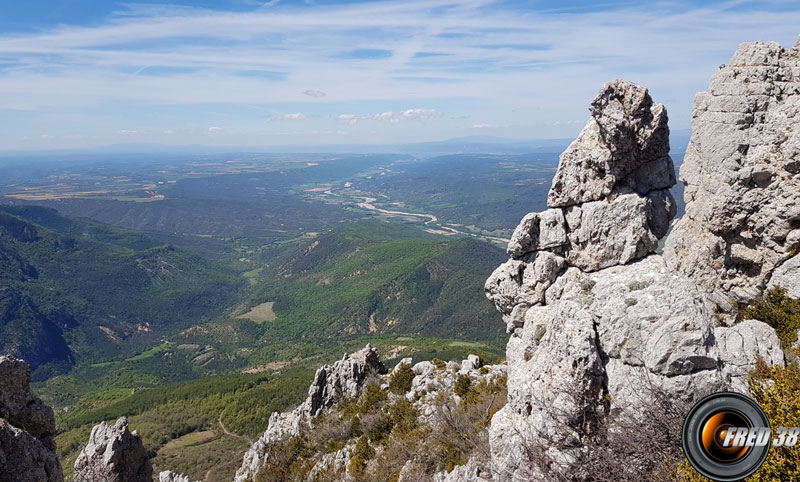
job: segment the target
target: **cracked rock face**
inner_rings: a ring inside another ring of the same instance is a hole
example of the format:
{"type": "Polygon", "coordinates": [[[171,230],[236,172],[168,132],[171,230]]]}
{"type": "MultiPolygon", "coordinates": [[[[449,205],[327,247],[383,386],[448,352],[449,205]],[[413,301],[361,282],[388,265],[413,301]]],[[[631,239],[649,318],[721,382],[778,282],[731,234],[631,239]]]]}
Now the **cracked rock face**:
{"type": "Polygon", "coordinates": [[[253,444],[244,457],[242,466],[237,472],[234,482],[244,482],[253,479],[267,462],[266,455],[270,446],[282,438],[300,435],[302,428],[310,426],[311,418],[315,417],[343,398],[356,396],[370,374],[385,374],[387,370],[381,361],[376,350],[368,344],[363,350],[347,355],[332,365],[326,365],[318,369],[310,386],[307,399],[299,406],[292,411],[280,413],[276,412],[271,415],[268,427],[263,436],[253,444]]]}
{"type": "Polygon", "coordinates": [[[800,43],[791,49],[784,49],[776,43],[753,42],[741,44],[728,65],[722,66],[712,78],[708,90],[697,94],[693,108],[692,135],[680,173],[681,180],[685,185],[686,214],[675,226],[665,245],[664,256],[670,267],[687,275],[707,291],[721,312],[734,310],[734,301],[747,302],[760,295],[767,285],[786,284],[791,296],[800,296],[800,264],[795,256],[800,246],[800,93],[800,43]]]}
{"type": "Polygon", "coordinates": [[[135,432],[130,432],[126,417],[121,417],[112,426],[103,422],[93,427],[89,441],[75,461],[73,476],[74,482],[152,482],[152,467],[140,436],[135,432]]]}
{"type": "Polygon", "coordinates": [[[0,356],[0,476],[0,480],[12,482],[63,482],[62,469],[56,452],[53,437],[55,430],[55,420],[53,410],[32,393],[30,386],[30,369],[28,364],[22,360],[7,356],[0,356]]]}
{"type": "Polygon", "coordinates": [[[604,199],[620,186],[627,186],[642,194],[658,189],[670,188],[675,182],[673,162],[669,156],[667,113],[663,105],[654,103],[646,89],[630,82],[615,80],[603,86],[589,107],[591,117],[577,138],[560,157],[559,167],[548,195],[548,207],[567,207],[604,199]]]}
{"type": "Polygon", "coordinates": [[[655,104],[645,88],[621,79],[605,84],[590,106],[591,117],[578,137],[560,157],[559,166],[548,196],[548,211],[527,214],[513,233],[507,251],[511,259],[496,270],[486,283],[487,294],[504,316],[509,332],[521,325],[523,312],[527,307],[543,303],[546,291],[559,275],[570,266],[586,271],[594,271],[634,261],[655,251],[659,239],[665,235],[676,210],[675,203],[668,190],[675,182],[673,162],[669,156],[667,114],[663,105],[655,104]]]}
{"type": "Polygon", "coordinates": [[[502,314],[511,336],[507,346],[509,403],[493,417],[490,432],[494,480],[550,480],[533,458],[550,460],[549,470],[579,478],[579,465],[589,449],[586,440],[608,428],[612,420],[635,420],[652,414],[654,393],[686,402],[721,388],[746,390],[746,376],[757,355],[774,364],[783,364],[783,356],[775,330],[753,319],[731,328],[718,327],[713,305],[705,290],[684,274],[671,269],[661,256],[654,254],[660,237],[664,236],[675,213],[674,202],[667,190],[675,181],[668,146],[667,114],[662,105],[654,104],[644,87],[618,80],[605,85],[590,106],[592,116],[583,131],[562,156],[548,199],[548,211],[526,215],[515,231],[508,248],[510,258],[487,279],[486,292],[502,314]]]}

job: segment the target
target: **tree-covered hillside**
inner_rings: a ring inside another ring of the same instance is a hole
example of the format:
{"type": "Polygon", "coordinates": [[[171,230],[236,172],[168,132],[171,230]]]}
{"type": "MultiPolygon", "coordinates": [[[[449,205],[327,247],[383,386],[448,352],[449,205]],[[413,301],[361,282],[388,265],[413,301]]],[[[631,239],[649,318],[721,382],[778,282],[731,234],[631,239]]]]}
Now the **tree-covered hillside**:
{"type": "Polygon", "coordinates": [[[31,364],[37,379],[65,370],[78,361],[98,360],[135,352],[151,344],[164,335],[219,315],[234,302],[243,282],[230,269],[170,245],[162,245],[140,234],[106,226],[92,221],[61,216],[54,210],[30,206],[24,207],[0,206],[0,351],[22,357],[31,364]]]}
{"type": "Polygon", "coordinates": [[[469,238],[444,239],[404,225],[385,223],[353,223],[309,241],[275,261],[260,274],[257,293],[250,304],[272,302],[277,319],[269,324],[266,335],[275,334],[307,337],[375,333],[410,334],[504,343],[504,331],[499,315],[483,294],[484,280],[504,258],[503,250],[485,242],[469,238]]]}

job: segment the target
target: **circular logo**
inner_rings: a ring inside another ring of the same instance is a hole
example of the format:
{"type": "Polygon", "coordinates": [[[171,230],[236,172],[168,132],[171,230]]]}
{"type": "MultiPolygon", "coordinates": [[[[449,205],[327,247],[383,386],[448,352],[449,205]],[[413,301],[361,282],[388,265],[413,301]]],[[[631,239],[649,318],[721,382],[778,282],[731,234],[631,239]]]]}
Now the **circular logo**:
{"type": "Polygon", "coordinates": [[[769,422],[766,415],[756,402],[742,394],[731,392],[719,392],[708,396],[697,402],[689,412],[683,424],[682,437],[682,445],[686,458],[699,473],[713,480],[721,482],[737,481],[752,475],[763,463],[767,456],[772,441],[769,422]]]}

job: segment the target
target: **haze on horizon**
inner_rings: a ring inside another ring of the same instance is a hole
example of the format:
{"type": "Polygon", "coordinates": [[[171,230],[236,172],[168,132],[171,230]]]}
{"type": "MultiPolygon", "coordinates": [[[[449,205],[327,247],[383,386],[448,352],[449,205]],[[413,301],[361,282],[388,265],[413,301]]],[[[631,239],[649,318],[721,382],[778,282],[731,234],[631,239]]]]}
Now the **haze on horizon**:
{"type": "Polygon", "coordinates": [[[572,138],[587,119],[586,105],[604,82],[620,77],[647,86],[654,98],[668,107],[672,129],[688,129],[694,93],[705,89],[718,64],[726,63],[741,41],[774,40],[791,48],[800,32],[800,5],[782,1],[659,2],[643,7],[637,2],[536,2],[479,0],[335,1],[174,0],[168,3],[92,0],[45,0],[38,2],[3,2],[0,12],[0,150],[38,150],[93,147],[112,144],[141,144],[241,146],[364,144],[422,142],[477,134],[524,139],[572,138]]]}

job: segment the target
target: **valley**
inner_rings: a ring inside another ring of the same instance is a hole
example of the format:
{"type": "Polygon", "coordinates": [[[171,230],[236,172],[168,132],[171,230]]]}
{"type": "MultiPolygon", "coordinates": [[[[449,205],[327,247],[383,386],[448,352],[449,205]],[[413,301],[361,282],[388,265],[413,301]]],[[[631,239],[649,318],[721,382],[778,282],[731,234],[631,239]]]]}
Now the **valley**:
{"type": "Polygon", "coordinates": [[[217,156],[131,157],[119,156],[61,162],[51,157],[21,164],[1,161],[0,244],[2,248],[2,351],[26,358],[33,366],[36,392],[57,411],[59,453],[67,476],[92,424],[126,415],[141,433],[156,468],[188,473],[207,482],[230,480],[248,443],[263,432],[270,414],[301,400],[316,367],[372,343],[390,367],[402,358],[460,360],[473,352],[492,360],[503,357],[507,336],[499,314],[482,293],[485,279],[503,259],[511,228],[527,212],[544,208],[558,154],[469,154],[420,157],[409,155],[283,155],[238,153],[217,156]]]}

